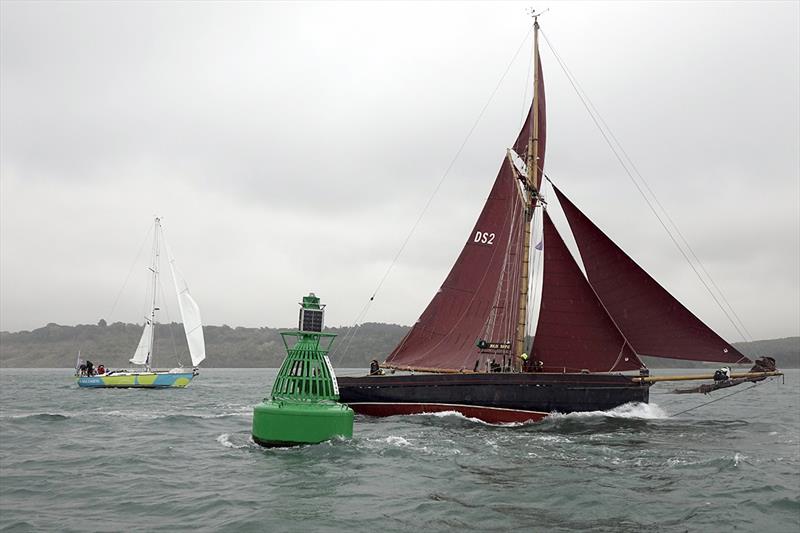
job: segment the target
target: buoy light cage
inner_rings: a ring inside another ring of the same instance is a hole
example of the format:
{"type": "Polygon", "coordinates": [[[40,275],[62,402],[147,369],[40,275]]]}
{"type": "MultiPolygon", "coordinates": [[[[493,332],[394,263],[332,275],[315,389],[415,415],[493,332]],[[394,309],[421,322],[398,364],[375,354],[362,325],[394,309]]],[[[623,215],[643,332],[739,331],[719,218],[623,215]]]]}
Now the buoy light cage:
{"type": "Polygon", "coordinates": [[[316,297],[312,291],[308,296],[304,296],[301,303],[301,307],[299,315],[299,319],[298,330],[302,332],[313,332],[317,333],[322,332],[324,323],[324,310],[325,304],[320,304],[320,298],[316,297]]]}

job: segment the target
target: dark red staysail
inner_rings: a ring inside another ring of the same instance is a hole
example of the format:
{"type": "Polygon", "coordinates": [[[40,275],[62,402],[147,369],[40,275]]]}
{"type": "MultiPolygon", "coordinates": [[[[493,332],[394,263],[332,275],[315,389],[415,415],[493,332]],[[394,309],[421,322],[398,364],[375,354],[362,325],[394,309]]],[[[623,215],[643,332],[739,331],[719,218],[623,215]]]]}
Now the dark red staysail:
{"type": "Polygon", "coordinates": [[[476,341],[481,340],[505,347],[494,350],[498,355],[508,353],[509,359],[513,352],[514,334],[518,310],[521,237],[525,220],[523,202],[509,160],[505,159],[486,203],[460,255],[440,289],[408,334],[386,360],[387,365],[402,368],[453,370],[473,370],[477,360],[482,370],[487,354],[476,346],[476,341]]]}
{"type": "Polygon", "coordinates": [[[636,370],[644,366],[604,308],[581,271],[552,222],[546,210],[544,216],[544,267],[540,314],[533,344],[533,359],[543,363],[545,371],[562,371],[572,372],[587,370],[596,372],[636,370]]]}
{"type": "Polygon", "coordinates": [[[537,152],[532,177],[532,184],[539,191],[543,172],[545,158],[546,136],[546,114],[545,93],[543,80],[542,67],[539,58],[539,53],[538,48],[535,50],[537,69],[536,88],[535,86],[536,95],[530,108],[524,124],[513,146],[514,150],[523,160],[527,162],[528,145],[530,136],[531,128],[533,124],[534,105],[536,105],[538,110],[537,115],[537,121],[538,125],[537,132],[537,152]]]}
{"type": "Polygon", "coordinates": [[[688,360],[732,363],[749,362],[747,358],[708,327],[680,303],[615,244],[576,207],[559,189],[554,188],[579,248],[589,281],[613,319],[636,351],[642,355],[688,360]]]}

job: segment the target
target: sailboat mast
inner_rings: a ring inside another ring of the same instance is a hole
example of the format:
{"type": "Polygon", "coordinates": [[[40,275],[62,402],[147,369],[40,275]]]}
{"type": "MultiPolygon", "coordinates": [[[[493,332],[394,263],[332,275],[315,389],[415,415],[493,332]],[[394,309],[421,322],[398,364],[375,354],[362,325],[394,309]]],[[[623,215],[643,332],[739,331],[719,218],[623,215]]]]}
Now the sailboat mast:
{"type": "MultiPolygon", "coordinates": [[[[528,184],[534,193],[538,193],[540,181],[540,171],[538,158],[539,140],[539,114],[540,86],[539,65],[538,35],[539,29],[538,16],[534,16],[534,39],[533,68],[534,74],[532,110],[526,162],[528,184]]],[[[534,199],[529,197],[529,201],[534,199]]]]}
{"type": "Polygon", "coordinates": [[[519,305],[518,319],[515,348],[515,366],[521,362],[520,356],[525,352],[527,315],[528,315],[529,288],[531,225],[536,200],[538,196],[539,168],[538,164],[539,108],[539,64],[538,41],[538,15],[534,15],[533,64],[534,78],[532,109],[530,115],[529,136],[527,149],[526,166],[527,173],[526,180],[524,236],[521,258],[519,305]]]}
{"type": "Polygon", "coordinates": [[[154,244],[154,253],[153,264],[151,268],[153,276],[152,282],[153,286],[151,313],[151,330],[149,354],[146,367],[149,371],[152,367],[152,359],[154,351],[156,321],[158,282],[159,248],[159,236],[161,229],[160,220],[157,216],[155,219],[154,244]]]}

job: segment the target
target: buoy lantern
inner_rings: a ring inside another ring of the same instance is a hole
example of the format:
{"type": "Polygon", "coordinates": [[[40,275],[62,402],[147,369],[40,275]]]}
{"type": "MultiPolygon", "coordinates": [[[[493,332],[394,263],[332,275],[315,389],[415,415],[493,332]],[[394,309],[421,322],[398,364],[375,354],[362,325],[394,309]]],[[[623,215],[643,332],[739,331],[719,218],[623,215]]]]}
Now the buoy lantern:
{"type": "Polygon", "coordinates": [[[288,353],[275,380],[270,396],[254,408],[252,431],[253,440],[260,445],[269,447],[319,443],[338,436],[352,437],[354,412],[348,406],[338,403],[339,392],[335,374],[327,354],[336,335],[323,332],[324,306],[314,292],[302,298],[299,320],[298,331],[280,332],[288,353]],[[294,346],[289,348],[289,340],[294,340],[294,346]]]}

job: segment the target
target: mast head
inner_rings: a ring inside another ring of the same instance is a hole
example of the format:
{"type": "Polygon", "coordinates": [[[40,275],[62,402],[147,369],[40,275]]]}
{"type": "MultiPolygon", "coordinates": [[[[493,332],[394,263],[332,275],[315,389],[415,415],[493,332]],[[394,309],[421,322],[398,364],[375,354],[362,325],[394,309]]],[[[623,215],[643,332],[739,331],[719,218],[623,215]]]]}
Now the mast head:
{"type": "Polygon", "coordinates": [[[549,7],[543,11],[538,12],[533,8],[528,8],[528,12],[530,16],[534,19],[534,28],[537,29],[539,28],[538,19],[538,17],[549,11],[549,7]]]}

